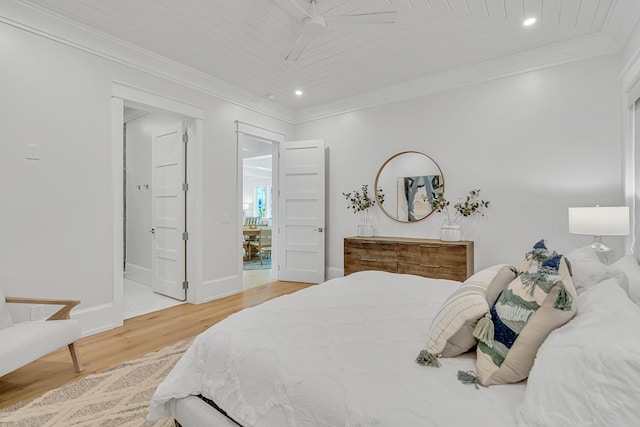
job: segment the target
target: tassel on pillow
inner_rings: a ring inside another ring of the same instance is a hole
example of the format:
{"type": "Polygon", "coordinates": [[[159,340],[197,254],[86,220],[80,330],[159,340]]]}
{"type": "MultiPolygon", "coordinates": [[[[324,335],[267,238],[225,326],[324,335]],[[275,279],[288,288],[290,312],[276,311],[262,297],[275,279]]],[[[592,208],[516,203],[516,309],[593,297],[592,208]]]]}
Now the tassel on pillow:
{"type": "Polygon", "coordinates": [[[457,374],[457,377],[459,381],[466,385],[470,384],[474,385],[476,389],[479,389],[479,386],[487,387],[480,383],[478,378],[474,372],[472,371],[463,371],[459,370],[457,374]]]}
{"type": "Polygon", "coordinates": [[[554,308],[565,311],[571,310],[572,298],[570,294],[567,291],[562,281],[558,281],[559,290],[558,295],[554,305],[554,308]]]}
{"type": "Polygon", "coordinates": [[[494,337],[494,325],[492,319],[491,313],[487,312],[478,322],[473,332],[473,336],[491,348],[493,347],[494,337]]]}
{"type": "Polygon", "coordinates": [[[550,257],[555,255],[556,252],[547,248],[546,241],[542,239],[533,245],[533,250],[525,254],[525,260],[528,261],[541,262],[550,257]]]}
{"type": "Polygon", "coordinates": [[[436,355],[430,353],[426,350],[421,350],[417,358],[416,357],[416,361],[419,365],[426,366],[439,367],[441,366],[436,355]]]}

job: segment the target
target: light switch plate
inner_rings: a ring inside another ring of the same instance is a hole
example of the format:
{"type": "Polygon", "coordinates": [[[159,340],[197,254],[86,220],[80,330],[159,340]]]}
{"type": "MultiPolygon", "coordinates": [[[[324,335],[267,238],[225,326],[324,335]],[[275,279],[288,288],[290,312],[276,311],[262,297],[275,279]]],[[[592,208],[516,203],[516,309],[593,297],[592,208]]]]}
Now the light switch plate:
{"type": "Polygon", "coordinates": [[[27,159],[38,160],[40,159],[40,146],[37,144],[27,144],[27,159]]]}

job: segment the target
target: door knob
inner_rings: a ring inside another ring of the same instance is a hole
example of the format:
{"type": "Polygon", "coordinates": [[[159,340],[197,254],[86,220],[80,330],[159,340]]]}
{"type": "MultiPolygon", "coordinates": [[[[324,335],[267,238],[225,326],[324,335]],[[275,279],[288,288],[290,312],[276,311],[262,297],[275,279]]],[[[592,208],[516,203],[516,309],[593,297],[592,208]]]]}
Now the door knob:
{"type": "Polygon", "coordinates": [[[319,227],[315,229],[312,231],[316,231],[322,233],[323,231],[323,227],[319,227]]]}
{"type": "Polygon", "coordinates": [[[153,228],[150,230],[149,231],[150,233],[155,234],[155,229],[153,228]]]}

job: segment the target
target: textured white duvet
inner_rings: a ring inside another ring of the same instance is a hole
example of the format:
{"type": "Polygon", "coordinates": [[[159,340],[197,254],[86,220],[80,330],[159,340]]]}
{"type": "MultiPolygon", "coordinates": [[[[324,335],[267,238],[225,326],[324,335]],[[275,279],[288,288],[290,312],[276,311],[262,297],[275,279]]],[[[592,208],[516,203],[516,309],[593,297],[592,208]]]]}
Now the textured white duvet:
{"type": "Polygon", "coordinates": [[[515,409],[523,399],[525,384],[497,386],[479,389],[457,382],[457,370],[474,370],[475,353],[442,360],[442,368],[423,367],[414,362],[418,352],[426,346],[428,329],[432,318],[448,295],[459,286],[457,282],[371,271],[358,273],[304,289],[294,294],[283,296],[233,315],[201,334],[157,390],[151,403],[150,420],[169,415],[167,403],[171,400],[201,393],[214,401],[234,419],[245,427],[264,426],[274,427],[409,426],[515,426],[515,409]]]}

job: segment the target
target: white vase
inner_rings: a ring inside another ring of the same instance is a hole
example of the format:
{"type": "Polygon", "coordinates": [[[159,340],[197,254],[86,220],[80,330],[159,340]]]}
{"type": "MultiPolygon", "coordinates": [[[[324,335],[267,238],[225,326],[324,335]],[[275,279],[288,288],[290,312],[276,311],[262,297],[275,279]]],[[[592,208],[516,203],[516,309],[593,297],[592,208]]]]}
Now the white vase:
{"type": "Polygon", "coordinates": [[[372,224],[372,219],[367,215],[369,214],[362,213],[359,226],[358,224],[358,236],[367,237],[372,237],[374,234],[374,228],[372,224]]]}
{"type": "Polygon", "coordinates": [[[461,230],[458,224],[449,225],[451,224],[443,224],[441,228],[441,241],[461,241],[461,230]]]}

